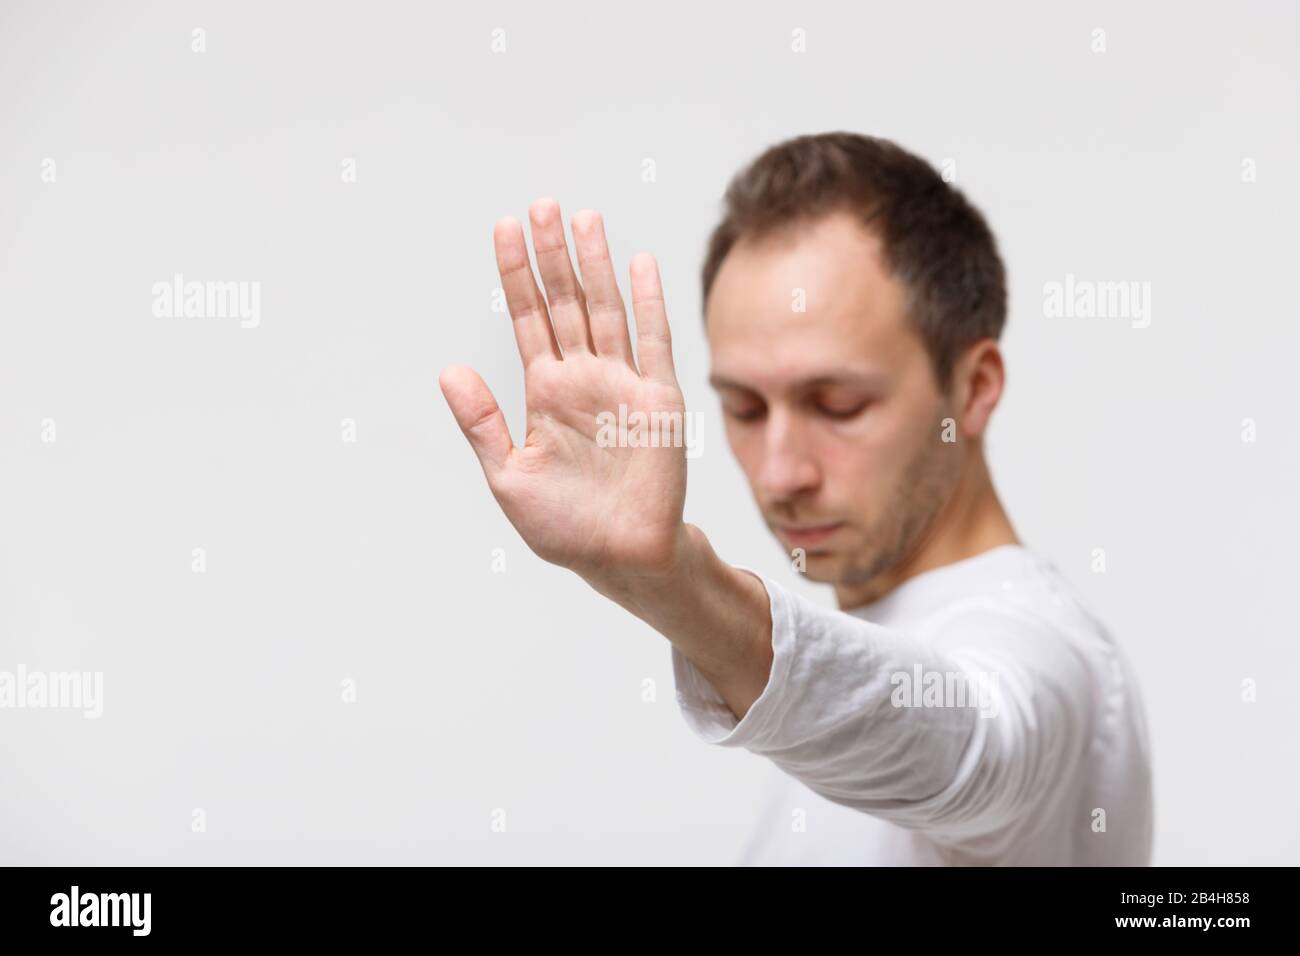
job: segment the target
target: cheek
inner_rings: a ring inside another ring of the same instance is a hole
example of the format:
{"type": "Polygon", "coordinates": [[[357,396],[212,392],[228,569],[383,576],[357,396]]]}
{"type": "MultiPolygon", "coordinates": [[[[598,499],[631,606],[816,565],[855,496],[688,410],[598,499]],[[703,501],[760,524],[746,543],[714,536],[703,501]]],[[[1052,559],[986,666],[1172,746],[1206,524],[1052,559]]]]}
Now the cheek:
{"type": "Polygon", "coordinates": [[[939,440],[939,426],[933,409],[922,407],[917,403],[910,405],[900,401],[881,408],[865,430],[856,436],[858,443],[868,450],[874,472],[896,476],[904,471],[908,462],[914,459],[927,443],[939,440]]]}
{"type": "Polygon", "coordinates": [[[730,419],[724,419],[725,423],[724,428],[727,441],[734,458],[739,464],[750,482],[754,482],[761,459],[762,445],[762,432],[759,428],[743,426],[730,419]]]}
{"type": "Polygon", "coordinates": [[[821,451],[826,489],[830,496],[864,514],[874,514],[889,507],[896,496],[908,464],[916,451],[916,436],[905,430],[876,428],[856,430],[854,434],[840,433],[824,438],[821,451]]]}
{"type": "Polygon", "coordinates": [[[861,441],[848,441],[838,437],[834,442],[827,442],[822,451],[823,483],[828,495],[843,502],[865,504],[871,502],[879,493],[880,472],[887,465],[876,448],[861,441]]]}

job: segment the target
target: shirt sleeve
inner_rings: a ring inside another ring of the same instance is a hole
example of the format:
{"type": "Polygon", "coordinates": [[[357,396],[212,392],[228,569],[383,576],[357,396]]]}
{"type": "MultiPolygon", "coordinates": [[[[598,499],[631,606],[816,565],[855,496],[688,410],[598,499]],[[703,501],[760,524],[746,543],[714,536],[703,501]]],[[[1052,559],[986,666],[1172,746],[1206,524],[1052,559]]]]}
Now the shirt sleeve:
{"type": "Polygon", "coordinates": [[[710,744],[745,748],[774,762],[779,768],[829,800],[956,845],[976,840],[992,850],[1042,803],[1057,799],[1086,747],[1092,704],[1088,666],[1061,636],[991,605],[973,604],[955,613],[926,640],[842,612],[823,609],[760,575],[771,601],[773,656],[770,677],[761,695],[739,721],[705,677],[675,646],[672,651],[678,704],[691,730],[710,744]],[[947,697],[925,696],[937,681],[949,689],[947,697]],[[958,684],[965,686],[964,706],[954,706],[958,684]]]}

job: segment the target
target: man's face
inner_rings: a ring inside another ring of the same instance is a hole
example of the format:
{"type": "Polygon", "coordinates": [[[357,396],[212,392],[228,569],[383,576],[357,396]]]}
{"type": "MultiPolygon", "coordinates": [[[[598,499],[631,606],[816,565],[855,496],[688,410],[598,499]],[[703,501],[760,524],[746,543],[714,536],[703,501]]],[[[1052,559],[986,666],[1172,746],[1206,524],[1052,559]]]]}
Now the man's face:
{"type": "Polygon", "coordinates": [[[805,552],[807,577],[853,591],[912,556],[958,483],[961,444],[941,441],[944,417],[956,417],[937,385],[923,341],[906,318],[904,286],[886,273],[878,241],[846,213],[836,213],[774,237],[737,243],[724,259],[709,296],[707,326],[712,362],[711,381],[721,398],[728,439],[766,521],[788,553],[805,552]],[[801,289],[806,310],[799,311],[801,289]]]}

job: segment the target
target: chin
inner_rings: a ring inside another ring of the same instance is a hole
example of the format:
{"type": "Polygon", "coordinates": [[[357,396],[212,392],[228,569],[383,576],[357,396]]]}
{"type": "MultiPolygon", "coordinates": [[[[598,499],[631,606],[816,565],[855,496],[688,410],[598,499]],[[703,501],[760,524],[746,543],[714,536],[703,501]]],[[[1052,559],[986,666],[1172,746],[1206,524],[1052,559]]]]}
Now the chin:
{"type": "Polygon", "coordinates": [[[832,552],[826,553],[808,553],[805,557],[805,568],[802,573],[805,578],[820,583],[828,583],[833,584],[838,582],[843,569],[843,557],[832,552]]]}

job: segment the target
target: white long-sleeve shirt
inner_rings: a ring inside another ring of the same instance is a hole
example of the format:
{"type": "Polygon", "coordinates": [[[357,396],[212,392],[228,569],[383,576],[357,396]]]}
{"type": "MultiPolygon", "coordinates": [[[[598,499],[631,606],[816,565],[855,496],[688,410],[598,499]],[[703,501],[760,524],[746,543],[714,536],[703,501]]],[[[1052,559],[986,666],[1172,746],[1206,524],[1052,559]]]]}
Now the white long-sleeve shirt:
{"type": "Polygon", "coordinates": [[[1146,725],[1139,689],[1125,657],[1103,625],[1084,608],[1056,566],[1021,545],[1005,545],[909,578],[880,600],[847,613],[819,607],[761,575],[771,601],[773,660],[767,687],[739,722],[701,672],[674,646],[672,653],[678,704],[690,728],[709,744],[747,748],[775,764],[755,829],[739,861],[743,865],[1149,865],[1153,838],[1152,782],[1146,725]]]}

